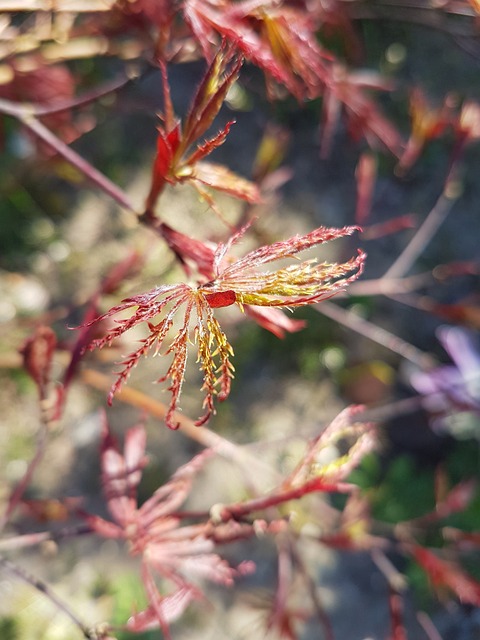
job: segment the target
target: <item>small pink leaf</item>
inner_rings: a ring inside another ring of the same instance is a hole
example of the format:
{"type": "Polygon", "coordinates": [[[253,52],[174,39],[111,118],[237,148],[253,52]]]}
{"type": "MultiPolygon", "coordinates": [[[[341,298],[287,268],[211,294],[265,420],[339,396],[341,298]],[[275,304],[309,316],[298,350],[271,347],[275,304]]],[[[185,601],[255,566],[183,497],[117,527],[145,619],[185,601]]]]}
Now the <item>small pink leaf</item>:
{"type": "Polygon", "coordinates": [[[160,627],[159,616],[160,612],[162,622],[169,624],[176,621],[184,612],[189,604],[198,597],[197,591],[188,586],[181,586],[174,592],[160,599],[156,607],[151,605],[146,609],[131,616],[127,622],[126,628],[132,632],[139,633],[160,627]]]}

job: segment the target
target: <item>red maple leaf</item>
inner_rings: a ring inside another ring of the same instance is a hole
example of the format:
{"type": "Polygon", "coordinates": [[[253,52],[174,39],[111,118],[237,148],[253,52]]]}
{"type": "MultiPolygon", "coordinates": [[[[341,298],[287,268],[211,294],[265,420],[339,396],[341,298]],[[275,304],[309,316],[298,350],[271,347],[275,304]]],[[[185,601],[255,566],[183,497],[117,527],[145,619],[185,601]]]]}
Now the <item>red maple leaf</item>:
{"type": "Polygon", "coordinates": [[[299,99],[318,97],[327,73],[326,59],[330,57],[320,46],[316,37],[317,24],[312,18],[313,14],[289,6],[285,3],[262,0],[248,0],[232,3],[225,0],[184,0],[184,14],[207,59],[211,58],[212,44],[222,38],[233,44],[247,59],[263,69],[265,73],[299,99]]]}
{"type": "Polygon", "coordinates": [[[358,71],[351,71],[338,62],[331,65],[331,72],[326,83],[324,94],[323,109],[324,125],[322,135],[322,156],[327,155],[331,147],[334,130],[343,110],[347,120],[348,131],[355,140],[365,138],[371,148],[376,148],[380,146],[387,149],[398,158],[402,152],[404,144],[401,136],[394,125],[386,118],[370,95],[370,91],[388,91],[392,89],[391,83],[385,81],[377,73],[358,71]]]}
{"type": "Polygon", "coordinates": [[[137,491],[147,459],[145,455],[146,433],[142,424],[128,430],[122,452],[110,430],[108,423],[104,418],[101,447],[102,486],[113,521],[86,513],[80,513],[94,531],[103,537],[119,539],[128,542],[130,554],[141,557],[141,574],[149,604],[145,610],[133,614],[126,625],[129,629],[137,632],[160,626],[166,638],[170,638],[168,625],[180,616],[192,600],[202,598],[202,591],[192,580],[204,578],[223,585],[231,585],[236,575],[252,570],[251,562],[234,569],[215,552],[215,540],[210,536],[212,525],[208,522],[181,526],[181,516],[177,513],[189,493],[194,477],[211,454],[210,450],[205,451],[177,470],[168,482],[156,490],[154,494],[139,507],[137,500],[137,491]],[[168,594],[161,594],[155,578],[160,576],[174,586],[168,594]]]}
{"type": "Polygon", "coordinates": [[[258,202],[260,198],[259,190],[255,184],[229,170],[225,166],[203,161],[206,156],[223,144],[234,121],[230,121],[213,137],[202,142],[198,142],[211,126],[221,107],[228,91],[237,78],[242,62],[240,56],[235,56],[229,48],[222,46],[213,59],[193,99],[190,110],[183,122],[175,117],[171,101],[166,70],[162,65],[164,96],[164,125],[158,127],[157,150],[153,168],[151,189],[147,199],[146,210],[151,213],[159,196],[167,183],[174,184],[189,182],[214,208],[214,202],[205,187],[225,192],[234,197],[253,203],[258,202]]]}
{"type": "MultiPolygon", "coordinates": [[[[211,280],[196,287],[187,284],[161,285],[146,293],[128,298],[94,321],[94,323],[127,310],[135,310],[130,318],[116,321],[116,325],[102,338],[93,341],[89,348],[101,348],[111,343],[130,329],[140,324],[146,324],[150,333],[141,343],[141,347],[129,355],[122,363],[122,369],[109,395],[109,403],[142,357],[152,350],[158,354],[164,346],[168,335],[172,333],[172,338],[164,353],[173,357],[166,373],[157,382],[170,381],[169,390],[172,395],[166,419],[168,427],[177,428],[178,424],[174,416],[179,400],[186,371],[189,339],[192,334],[197,347],[198,359],[203,376],[204,406],[205,414],[197,420],[197,425],[203,425],[214,412],[214,397],[222,401],[229,395],[234,370],[230,360],[233,350],[214,313],[215,308],[237,305],[243,312],[245,305],[254,305],[252,313],[256,314],[256,308],[295,307],[308,305],[333,296],[361,274],[365,259],[363,251],[346,263],[317,263],[315,259],[310,259],[271,271],[261,270],[269,263],[294,256],[298,253],[334,239],[350,235],[356,231],[357,227],[338,229],[320,227],[308,234],[262,247],[248,253],[242,258],[233,261],[226,256],[233,243],[238,241],[244,230],[236,234],[225,244],[219,244],[214,255],[212,269],[214,276],[211,280]],[[173,330],[174,321],[182,308],[183,324],[173,330]]],[[[263,313],[263,324],[276,323],[278,333],[301,328],[281,323],[273,315],[263,313]]]]}
{"type": "Polygon", "coordinates": [[[322,10],[302,10],[285,1],[263,0],[245,0],[233,3],[226,0],[184,0],[184,15],[206,58],[211,58],[212,45],[221,38],[230,43],[250,61],[263,70],[269,83],[270,95],[278,94],[271,81],[279,87],[284,87],[300,101],[323,97],[324,129],[322,136],[322,150],[325,155],[330,148],[334,128],[342,109],[347,117],[349,131],[355,138],[364,137],[370,145],[376,147],[379,142],[397,156],[402,155],[403,141],[398,131],[383,114],[369,94],[371,90],[392,90],[391,84],[372,73],[349,70],[319,44],[317,33],[326,19],[322,10]]]}

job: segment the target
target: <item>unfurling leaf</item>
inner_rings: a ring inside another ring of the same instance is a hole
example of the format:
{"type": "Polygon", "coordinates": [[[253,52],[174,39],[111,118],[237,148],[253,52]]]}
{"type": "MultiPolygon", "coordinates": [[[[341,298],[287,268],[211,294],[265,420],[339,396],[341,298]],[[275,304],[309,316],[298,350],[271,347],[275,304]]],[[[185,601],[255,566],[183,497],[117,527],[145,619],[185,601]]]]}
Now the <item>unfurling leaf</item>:
{"type": "Polygon", "coordinates": [[[349,19],[341,14],[340,3],[317,3],[308,10],[293,3],[273,0],[240,0],[236,2],[229,0],[184,0],[183,7],[185,18],[201,47],[206,58],[211,59],[213,50],[221,39],[232,44],[247,60],[262,69],[265,74],[269,93],[273,97],[281,96],[285,89],[301,102],[322,97],[324,108],[324,126],[322,136],[322,155],[326,156],[331,147],[333,135],[339,116],[343,111],[348,120],[350,133],[356,138],[363,136],[372,147],[379,146],[389,149],[397,158],[403,153],[403,140],[396,128],[384,115],[370,95],[371,90],[392,90],[392,83],[367,72],[349,72],[332,54],[320,45],[317,33],[329,22],[341,20],[343,33],[349,19]]]}
{"type": "Polygon", "coordinates": [[[318,478],[326,482],[339,483],[346,479],[367,453],[371,452],[377,446],[377,438],[375,425],[357,418],[362,412],[364,407],[360,405],[353,405],[341,411],[325,430],[309,444],[307,451],[295,470],[291,474],[285,485],[295,487],[306,483],[313,478],[318,478]],[[322,453],[333,448],[338,449],[339,455],[332,461],[326,463],[322,461],[322,453]]]}
{"type": "Polygon", "coordinates": [[[219,37],[235,44],[247,59],[261,68],[269,77],[285,87],[300,100],[316,97],[320,94],[320,87],[325,80],[326,70],[325,62],[328,56],[319,45],[316,35],[316,21],[303,10],[275,2],[237,2],[201,0],[185,0],[184,7],[185,17],[201,46],[206,57],[211,57],[212,42],[218,41],[219,37]]]}
{"type": "Polygon", "coordinates": [[[237,78],[242,62],[241,58],[232,54],[226,47],[221,47],[212,61],[193,99],[192,105],[183,123],[176,119],[173,113],[166,70],[163,70],[165,112],[163,116],[164,126],[158,127],[157,150],[153,168],[151,188],[147,199],[146,210],[151,213],[166,184],[177,184],[189,182],[205,197],[201,184],[225,192],[237,198],[253,203],[260,201],[260,194],[257,186],[222,166],[201,161],[215,149],[223,144],[234,121],[229,122],[211,138],[202,142],[197,142],[211,126],[221,107],[228,91],[237,78]],[[197,146],[192,150],[193,145],[197,146]]]}
{"type": "Polygon", "coordinates": [[[205,424],[215,411],[214,402],[215,396],[221,401],[228,397],[234,370],[231,361],[233,350],[214,313],[213,309],[235,305],[253,316],[261,324],[280,337],[287,331],[295,331],[301,328],[301,321],[290,321],[283,316],[279,320],[277,307],[296,307],[311,304],[332,296],[361,275],[365,259],[363,251],[345,263],[318,263],[313,258],[271,271],[261,270],[267,264],[282,259],[293,258],[298,253],[337,238],[352,235],[358,227],[347,227],[336,229],[320,227],[308,234],[261,247],[234,261],[226,255],[232,244],[238,241],[245,229],[241,230],[226,243],[218,245],[215,253],[206,255],[207,263],[202,263],[202,274],[212,273],[213,278],[195,287],[187,284],[159,286],[149,292],[126,299],[93,322],[105,319],[125,310],[135,310],[130,318],[119,320],[105,336],[92,342],[89,349],[101,348],[111,343],[130,329],[140,324],[147,325],[149,333],[141,342],[141,346],[126,358],[109,395],[110,402],[142,357],[152,350],[172,356],[169,369],[157,382],[168,382],[171,399],[166,419],[169,428],[178,428],[178,422],[175,418],[186,370],[189,342],[192,338],[197,348],[197,361],[203,374],[204,415],[197,420],[197,425],[205,424]],[[178,315],[184,315],[181,327],[173,327],[178,315]],[[209,269],[207,262],[210,256],[212,261],[209,269]]]}

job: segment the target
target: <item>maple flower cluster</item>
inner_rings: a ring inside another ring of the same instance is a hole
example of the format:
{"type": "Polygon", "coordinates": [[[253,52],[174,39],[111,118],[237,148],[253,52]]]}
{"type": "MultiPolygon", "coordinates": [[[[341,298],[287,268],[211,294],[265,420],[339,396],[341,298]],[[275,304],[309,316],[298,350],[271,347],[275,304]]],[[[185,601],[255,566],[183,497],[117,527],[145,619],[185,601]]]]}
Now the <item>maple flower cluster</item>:
{"type": "Polygon", "coordinates": [[[225,400],[229,394],[234,370],[231,360],[233,350],[213,311],[217,308],[235,305],[243,311],[248,309],[252,315],[261,318],[261,325],[278,323],[278,307],[291,308],[316,303],[342,291],[348,283],[358,278],[363,269],[365,254],[359,251],[357,256],[343,263],[319,263],[313,258],[271,271],[260,268],[276,260],[295,257],[297,253],[334,239],[350,235],[359,229],[353,226],[339,229],[321,227],[305,235],[263,246],[235,261],[228,258],[227,254],[232,245],[239,240],[245,229],[233,235],[228,242],[219,244],[212,254],[211,270],[203,269],[204,274],[210,271],[215,277],[196,286],[185,283],[159,286],[148,292],[128,298],[98,318],[94,322],[108,318],[126,310],[135,310],[129,318],[118,320],[105,336],[92,342],[89,349],[100,348],[110,344],[138,324],[147,324],[149,335],[141,341],[141,346],[126,357],[109,395],[109,403],[141,358],[150,352],[173,356],[168,370],[157,382],[168,382],[171,399],[166,417],[167,426],[176,429],[179,421],[175,418],[185,377],[190,340],[197,345],[197,361],[203,374],[204,413],[196,422],[198,426],[205,424],[214,412],[214,399],[225,400]],[[183,321],[179,328],[173,324],[181,312],[183,321]],[[168,335],[172,336],[167,345],[168,335]]]}

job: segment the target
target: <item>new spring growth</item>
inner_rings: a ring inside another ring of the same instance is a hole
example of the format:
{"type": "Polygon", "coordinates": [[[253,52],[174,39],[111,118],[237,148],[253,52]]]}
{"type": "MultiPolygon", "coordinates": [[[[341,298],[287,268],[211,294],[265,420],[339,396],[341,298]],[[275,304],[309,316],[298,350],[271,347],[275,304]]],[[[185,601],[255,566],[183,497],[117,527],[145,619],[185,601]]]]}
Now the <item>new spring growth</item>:
{"type": "Polygon", "coordinates": [[[170,365],[166,373],[158,379],[157,383],[167,383],[171,397],[166,418],[167,425],[172,429],[179,428],[174,413],[178,409],[187,363],[189,342],[193,341],[197,348],[197,361],[203,374],[203,414],[196,422],[198,426],[205,424],[215,411],[214,400],[223,401],[229,396],[234,369],[231,361],[233,350],[214,313],[215,308],[237,305],[241,311],[258,307],[273,312],[275,307],[292,308],[312,304],[331,297],[361,275],[366,255],[361,251],[345,263],[317,262],[315,257],[273,270],[264,269],[265,265],[280,260],[296,257],[298,253],[337,238],[351,235],[359,228],[351,226],[338,229],[321,227],[305,235],[297,235],[287,240],[263,246],[246,254],[242,259],[234,260],[227,255],[232,245],[238,241],[245,231],[241,230],[224,243],[220,243],[212,254],[212,267],[213,279],[195,286],[187,284],[161,285],[148,292],[127,298],[94,321],[103,320],[126,310],[133,310],[131,317],[117,321],[104,337],[93,341],[89,346],[90,350],[108,345],[137,325],[144,324],[149,334],[140,342],[140,347],[125,357],[109,395],[110,403],[141,358],[151,352],[171,357],[170,365]],[[183,314],[183,321],[180,325],[173,323],[183,314]]]}

